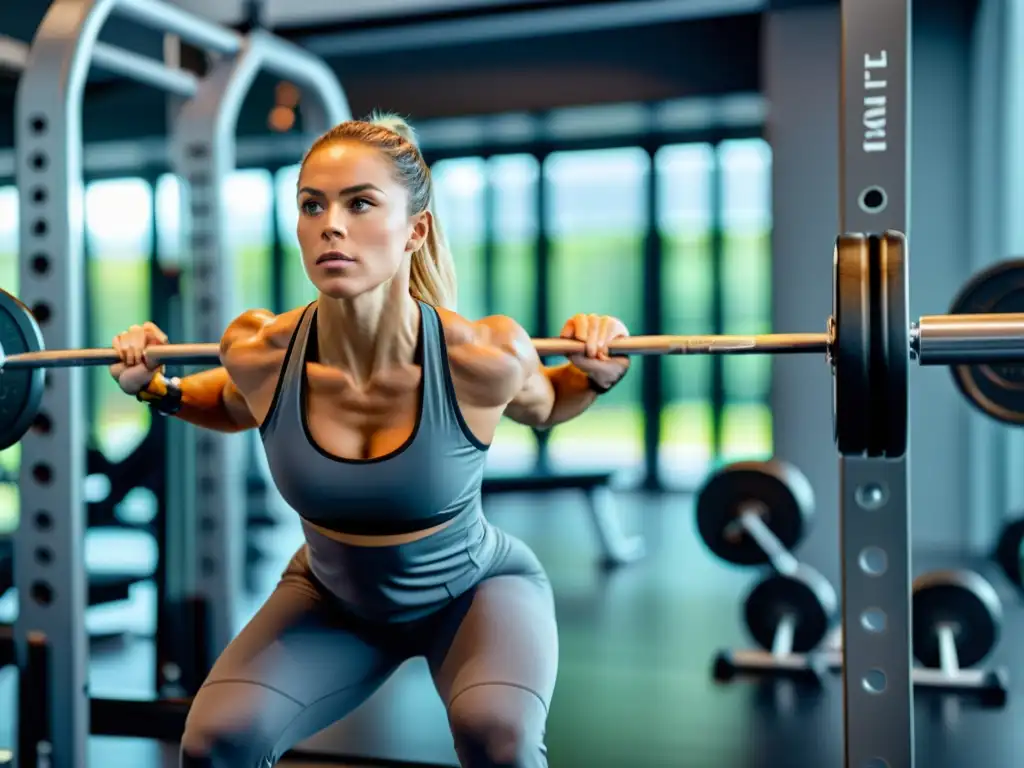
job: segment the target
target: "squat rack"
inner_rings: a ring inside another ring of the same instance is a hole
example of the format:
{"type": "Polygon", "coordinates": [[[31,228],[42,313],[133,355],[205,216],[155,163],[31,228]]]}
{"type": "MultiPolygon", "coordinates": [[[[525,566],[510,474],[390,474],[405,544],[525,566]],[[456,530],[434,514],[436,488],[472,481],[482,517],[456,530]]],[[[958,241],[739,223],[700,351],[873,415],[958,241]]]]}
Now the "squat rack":
{"type": "MultiPolygon", "coordinates": [[[[16,166],[20,211],[19,273],[22,299],[32,308],[49,346],[80,346],[85,342],[79,319],[84,288],[83,241],[82,101],[86,77],[91,64],[186,99],[174,120],[171,139],[174,170],[182,179],[190,250],[184,271],[186,333],[217,338],[227,325],[233,279],[220,191],[235,161],[235,133],[242,101],[261,69],[283,77],[303,88],[305,128],[318,133],[351,116],[345,92],[326,63],[300,48],[259,30],[245,36],[205,21],[160,0],[54,0],[37,30],[19,81],[15,109],[16,166]],[[201,47],[217,57],[204,78],[147,57],[97,41],[104,23],[114,14],[201,47]]],[[[81,369],[49,372],[38,426],[21,441],[20,499],[21,519],[16,535],[15,581],[20,597],[14,636],[19,668],[25,671],[42,648],[46,670],[42,718],[47,725],[40,742],[20,745],[21,759],[32,765],[43,749],[52,768],[83,768],[91,716],[102,715],[88,693],[84,554],[85,412],[81,369]]],[[[237,436],[178,429],[167,457],[169,480],[182,493],[176,504],[178,537],[168,539],[168,597],[205,605],[211,653],[218,654],[232,638],[242,541],[242,454],[237,436]]]]}
{"type": "MultiPolygon", "coordinates": [[[[841,455],[839,461],[840,496],[839,503],[842,595],[844,759],[845,768],[914,768],[914,736],[911,635],[911,577],[908,444],[902,456],[841,455]]],[[[911,0],[841,0],[842,56],[840,83],[840,232],[874,233],[895,229],[909,236],[909,150],[911,54],[911,0]]],[[[909,296],[903,296],[903,307],[909,307],[909,296]]]]}
{"type": "MultiPolygon", "coordinates": [[[[77,319],[82,288],[81,99],[86,69],[96,58],[96,36],[113,10],[225,56],[241,56],[262,44],[196,19],[156,0],[56,0],[42,23],[18,90],[16,126],[22,245],[20,265],[23,298],[41,318],[50,348],[82,347],[77,319]]],[[[912,768],[914,760],[910,635],[909,469],[906,454],[897,458],[844,455],[839,460],[844,652],[844,764],[850,768],[912,768]],[[873,609],[886,615],[883,631],[861,618],[873,609]]],[[[82,561],[84,449],[80,371],[74,368],[51,372],[43,407],[50,426],[23,439],[21,483],[23,519],[15,538],[20,553],[15,573],[22,597],[16,635],[20,662],[26,659],[29,634],[42,633],[69,653],[53,657],[49,685],[52,761],[55,768],[78,766],[73,756],[84,754],[88,722],[85,679],[84,570],[82,561]]],[[[910,0],[842,0],[840,231],[909,231],[910,0]]],[[[275,39],[249,68],[221,61],[204,82],[125,51],[100,53],[104,67],[190,99],[176,126],[176,168],[189,181],[196,296],[185,316],[194,321],[190,336],[215,337],[226,325],[220,303],[231,283],[216,211],[219,203],[215,182],[230,166],[233,127],[241,97],[260,63],[309,87],[331,121],[348,117],[344,96],[323,63],[275,39]],[[235,104],[223,111],[208,100],[216,95],[235,104]]],[[[233,561],[229,525],[238,523],[238,455],[227,436],[202,436],[185,453],[201,456],[206,471],[199,477],[193,468],[178,477],[192,477],[189,515],[205,527],[200,561],[207,558],[195,590],[229,616],[231,571],[217,569],[233,561]]],[[[214,622],[221,647],[230,618],[214,622]]]]}

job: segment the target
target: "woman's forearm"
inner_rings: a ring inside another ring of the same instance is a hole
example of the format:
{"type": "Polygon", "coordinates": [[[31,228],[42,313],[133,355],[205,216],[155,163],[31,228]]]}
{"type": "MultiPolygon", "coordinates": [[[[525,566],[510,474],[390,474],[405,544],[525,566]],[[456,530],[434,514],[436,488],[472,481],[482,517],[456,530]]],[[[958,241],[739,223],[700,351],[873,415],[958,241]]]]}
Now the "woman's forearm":
{"type": "MultiPolygon", "coordinates": [[[[179,419],[203,428],[225,432],[238,432],[250,426],[242,423],[233,415],[224,397],[231,383],[227,370],[220,367],[188,376],[179,380],[182,396],[180,409],[174,414],[179,419]]],[[[161,373],[156,375],[146,391],[157,395],[161,394],[162,384],[160,380],[161,373]]]]}
{"type": "Polygon", "coordinates": [[[542,368],[542,372],[550,383],[553,393],[553,399],[550,412],[540,428],[550,428],[570,420],[582,414],[596,401],[597,395],[590,386],[587,374],[569,363],[558,366],[542,368]]]}

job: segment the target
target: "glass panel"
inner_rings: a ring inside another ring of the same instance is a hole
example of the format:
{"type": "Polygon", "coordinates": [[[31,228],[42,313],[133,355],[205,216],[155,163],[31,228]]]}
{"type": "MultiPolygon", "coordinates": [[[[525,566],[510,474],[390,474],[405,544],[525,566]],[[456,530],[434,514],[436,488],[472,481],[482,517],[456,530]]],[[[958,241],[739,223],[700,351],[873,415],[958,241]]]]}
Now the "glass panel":
{"type": "MultiPolygon", "coordinates": [[[[272,178],[268,171],[257,169],[247,169],[234,172],[229,176],[222,194],[227,216],[227,246],[232,255],[235,281],[234,304],[229,310],[229,317],[233,317],[248,309],[269,307],[271,302],[270,279],[272,196],[272,178]]],[[[181,186],[176,176],[166,173],[158,181],[155,194],[160,262],[166,265],[179,264],[183,251],[182,211],[181,186]]]]}
{"type": "MultiPolygon", "coordinates": [[[[723,257],[723,311],[726,333],[765,333],[771,331],[771,271],[770,236],[772,223],[771,210],[771,153],[769,145],[761,139],[725,141],[717,149],[722,173],[723,257]]],[[[723,416],[723,458],[729,460],[770,457],[773,447],[771,415],[769,405],[772,357],[768,356],[733,356],[725,358],[723,370],[726,404],[723,416]]]]}
{"type": "MultiPolygon", "coordinates": [[[[662,330],[668,334],[704,334],[712,331],[712,306],[713,292],[712,247],[713,205],[711,185],[715,159],[714,148],[709,144],[666,145],[655,154],[658,202],[658,226],[662,241],[662,330]]],[[[659,468],[666,487],[691,487],[706,474],[711,457],[711,358],[706,356],[672,356],[661,358],[664,404],[661,416],[661,443],[659,447],[659,468]]]]}
{"type": "Polygon", "coordinates": [[[289,308],[303,306],[316,299],[316,291],[306,275],[302,262],[296,234],[298,211],[296,193],[299,168],[298,164],[279,169],[274,181],[276,188],[276,211],[284,256],[284,292],[285,306],[289,308]]]}
{"type": "Polygon", "coordinates": [[[230,308],[229,317],[234,317],[247,309],[258,308],[269,308],[272,302],[270,287],[271,271],[271,216],[273,212],[273,181],[270,173],[261,169],[236,170],[228,176],[222,193],[227,219],[227,246],[232,256],[235,275],[234,306],[230,308]]]}
{"type": "MultiPolygon", "coordinates": [[[[125,178],[90,183],[86,188],[85,201],[86,236],[91,258],[87,266],[90,297],[89,335],[98,345],[106,345],[117,334],[150,318],[149,257],[152,247],[151,226],[153,211],[153,190],[143,179],[125,178]]],[[[92,377],[92,392],[96,399],[95,418],[88,427],[97,447],[113,461],[118,461],[130,453],[148,430],[150,415],[135,399],[124,395],[104,367],[90,367],[85,374],[92,377]]]]}
{"type": "MultiPolygon", "coordinates": [[[[650,168],[649,155],[640,148],[626,147],[617,149],[553,153],[544,164],[544,179],[549,188],[547,217],[550,224],[552,290],[549,309],[553,327],[543,330],[556,336],[566,320],[580,312],[616,315],[635,333],[641,322],[643,242],[646,230],[645,185],[650,168]]],[[[600,398],[587,414],[558,427],[551,434],[550,454],[553,467],[611,467],[643,471],[643,420],[640,365],[633,371],[612,392],[600,398]]]]}
{"type": "Polygon", "coordinates": [[[157,181],[155,188],[155,206],[158,258],[162,266],[179,266],[184,254],[184,233],[181,222],[182,200],[182,189],[178,176],[171,174],[163,174],[157,181]]]}
{"type": "MultiPolygon", "coordinates": [[[[536,242],[538,224],[536,200],[540,168],[534,156],[522,154],[492,157],[489,161],[488,177],[492,188],[492,206],[494,246],[494,313],[513,317],[531,334],[535,333],[534,324],[537,297],[536,242]]],[[[506,471],[527,471],[534,466],[537,453],[537,442],[532,429],[504,418],[499,424],[488,459],[490,467],[506,471]]]]}
{"type": "MultiPolygon", "coordinates": [[[[0,191],[0,287],[14,295],[18,295],[19,282],[18,277],[18,196],[16,187],[2,187],[0,191]]],[[[0,453],[0,534],[12,532],[16,528],[18,512],[17,476],[19,466],[20,446],[16,445],[0,453]]]]}
{"type": "Polygon", "coordinates": [[[458,299],[457,310],[462,316],[472,320],[479,319],[485,315],[483,253],[485,233],[485,202],[486,164],[482,158],[457,158],[436,162],[432,168],[436,214],[453,254],[458,280],[458,299]]]}

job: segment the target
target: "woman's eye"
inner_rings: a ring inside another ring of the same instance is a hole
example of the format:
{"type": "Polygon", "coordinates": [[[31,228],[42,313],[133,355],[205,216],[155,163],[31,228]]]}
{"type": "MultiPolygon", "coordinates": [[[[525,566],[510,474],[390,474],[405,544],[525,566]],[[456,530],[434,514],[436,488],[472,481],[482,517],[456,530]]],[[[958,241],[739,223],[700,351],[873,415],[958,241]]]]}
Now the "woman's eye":
{"type": "Polygon", "coordinates": [[[302,203],[301,208],[303,213],[307,215],[315,215],[320,212],[321,208],[319,202],[312,200],[307,200],[302,203]]]}
{"type": "Polygon", "coordinates": [[[354,198],[350,204],[353,210],[357,212],[364,212],[372,207],[372,203],[368,200],[364,198],[354,198]]]}

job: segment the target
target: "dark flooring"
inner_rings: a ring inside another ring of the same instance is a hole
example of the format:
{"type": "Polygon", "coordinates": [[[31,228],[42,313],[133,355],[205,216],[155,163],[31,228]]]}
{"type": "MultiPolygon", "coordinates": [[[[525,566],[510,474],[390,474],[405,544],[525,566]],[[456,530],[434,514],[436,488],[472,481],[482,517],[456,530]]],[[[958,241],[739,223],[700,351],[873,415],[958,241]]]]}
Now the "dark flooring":
{"type": "MultiPolygon", "coordinates": [[[[488,506],[491,520],[531,544],[547,568],[556,592],[562,664],[547,736],[551,766],[599,768],[819,768],[842,765],[841,683],[836,675],[819,691],[781,682],[716,684],[710,676],[711,662],[718,648],[748,646],[741,622],[741,596],[756,574],[717,563],[702,547],[694,535],[690,498],[623,496],[621,502],[627,527],[644,532],[649,550],[646,560],[606,577],[595,566],[595,549],[582,503],[569,492],[550,495],[494,498],[488,506]]],[[[1007,625],[992,661],[1010,667],[1012,694],[1002,710],[983,709],[955,696],[918,694],[916,707],[917,765],[921,768],[1013,768],[1024,758],[1024,729],[1014,726],[1024,718],[1024,655],[1015,641],[1024,626],[1024,603],[1001,584],[1007,625]]],[[[304,745],[386,759],[457,766],[441,708],[423,666],[411,662],[351,717],[304,745]]],[[[152,645],[140,638],[121,649],[93,655],[91,682],[96,696],[146,696],[152,660],[152,645]]],[[[174,749],[139,740],[92,738],[88,768],[153,768],[173,765],[174,749]]],[[[131,604],[94,609],[88,622],[94,627],[127,627],[144,634],[151,626],[152,594],[139,586],[131,604]]],[[[276,546],[240,622],[256,608],[299,540],[297,529],[289,523],[266,538],[276,546]]],[[[0,672],[0,745],[11,743],[12,671],[0,672]]],[[[109,543],[89,542],[88,561],[109,562],[116,549],[109,543]]],[[[917,553],[915,570],[957,564],[917,553]]],[[[122,546],[115,548],[145,560],[145,548],[122,546]]]]}

